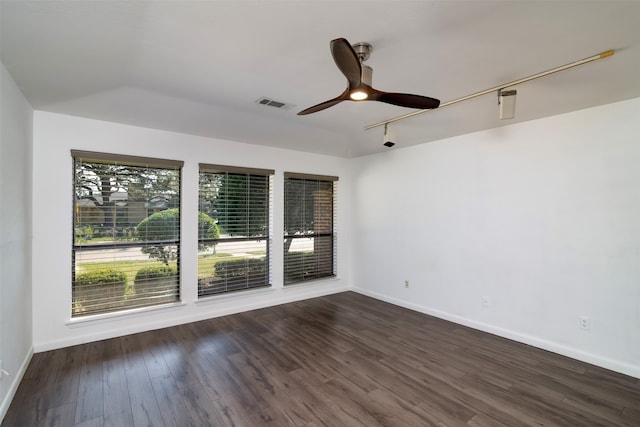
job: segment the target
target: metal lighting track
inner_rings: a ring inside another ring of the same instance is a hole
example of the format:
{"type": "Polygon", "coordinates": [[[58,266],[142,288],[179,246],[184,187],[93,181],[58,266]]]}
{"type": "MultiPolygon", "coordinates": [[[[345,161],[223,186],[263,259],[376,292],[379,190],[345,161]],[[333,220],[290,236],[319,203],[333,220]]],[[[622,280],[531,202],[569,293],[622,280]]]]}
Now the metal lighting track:
{"type": "MultiPolygon", "coordinates": [[[[440,104],[439,108],[451,105],[487,94],[512,86],[523,83],[578,66],[613,55],[615,51],[609,50],[599,54],[555,68],[513,81],[459,98],[440,104]]],[[[366,126],[363,130],[367,130],[402,120],[434,110],[431,109],[417,111],[376,123],[366,126]]]]}

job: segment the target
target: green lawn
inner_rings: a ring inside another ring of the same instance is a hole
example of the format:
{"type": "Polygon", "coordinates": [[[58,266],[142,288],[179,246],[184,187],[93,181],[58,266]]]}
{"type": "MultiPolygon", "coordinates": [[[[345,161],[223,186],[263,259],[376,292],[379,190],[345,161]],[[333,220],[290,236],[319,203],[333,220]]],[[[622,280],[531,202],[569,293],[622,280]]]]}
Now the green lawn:
{"type": "MultiPolygon", "coordinates": [[[[161,262],[154,260],[119,260],[121,261],[91,262],[79,263],[76,267],[76,273],[78,274],[92,270],[112,268],[123,271],[127,276],[127,282],[128,286],[133,285],[137,271],[144,267],[155,266],[163,266],[161,262]]],[[[213,276],[216,263],[221,260],[234,260],[244,258],[221,252],[216,254],[198,255],[198,278],[204,278],[213,276]]],[[[177,265],[176,261],[172,261],[168,265],[176,269],[177,265]]],[[[255,251],[255,255],[265,254],[265,251],[255,251]]]]}
{"type": "Polygon", "coordinates": [[[137,239],[129,238],[119,238],[115,240],[110,236],[106,236],[102,237],[94,237],[89,239],[82,237],[75,237],[75,244],[92,244],[104,243],[127,242],[134,241],[137,239]]]}

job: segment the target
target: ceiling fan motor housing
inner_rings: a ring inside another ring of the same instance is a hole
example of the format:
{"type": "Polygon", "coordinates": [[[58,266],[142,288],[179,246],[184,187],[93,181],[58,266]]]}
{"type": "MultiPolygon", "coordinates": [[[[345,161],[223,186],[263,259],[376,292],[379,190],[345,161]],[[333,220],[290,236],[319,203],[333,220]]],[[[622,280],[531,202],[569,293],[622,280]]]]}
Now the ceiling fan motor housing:
{"type": "Polygon", "coordinates": [[[372,45],[368,43],[364,42],[360,42],[353,45],[352,46],[353,48],[360,60],[362,62],[366,61],[370,56],[370,54],[372,50],[372,45]]]}

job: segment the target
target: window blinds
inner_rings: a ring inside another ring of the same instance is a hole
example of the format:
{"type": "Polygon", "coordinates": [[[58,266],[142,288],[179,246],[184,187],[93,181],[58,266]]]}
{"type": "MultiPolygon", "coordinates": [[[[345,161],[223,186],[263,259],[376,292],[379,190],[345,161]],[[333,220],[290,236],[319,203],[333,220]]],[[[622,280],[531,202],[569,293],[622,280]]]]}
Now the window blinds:
{"type": "Polygon", "coordinates": [[[200,297],[241,290],[270,286],[271,282],[270,232],[271,210],[271,182],[274,171],[269,170],[205,164],[200,164],[199,185],[199,216],[203,215],[214,219],[216,227],[211,227],[199,220],[198,233],[199,252],[198,259],[198,293],[200,297]]]}
{"type": "Polygon", "coordinates": [[[284,285],[336,275],[336,249],[337,237],[335,231],[335,200],[337,193],[337,177],[312,175],[286,172],[284,196],[285,202],[284,225],[284,285]]]}
{"type": "Polygon", "coordinates": [[[180,214],[180,175],[182,162],[168,160],[79,151],[73,150],[74,168],[74,199],[73,220],[74,224],[72,274],[72,317],[109,312],[177,301],[179,297],[180,214]]]}

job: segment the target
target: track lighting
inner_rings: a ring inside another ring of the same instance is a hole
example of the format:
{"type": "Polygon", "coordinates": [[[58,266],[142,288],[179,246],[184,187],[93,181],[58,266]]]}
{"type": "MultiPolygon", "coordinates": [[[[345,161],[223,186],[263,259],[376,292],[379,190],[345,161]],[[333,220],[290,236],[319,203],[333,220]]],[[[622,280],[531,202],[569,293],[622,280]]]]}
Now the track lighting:
{"type": "MultiPolygon", "coordinates": [[[[464,101],[498,91],[500,96],[500,91],[505,87],[510,87],[533,80],[589,63],[601,59],[613,56],[615,52],[614,50],[610,50],[558,67],[516,80],[478,92],[439,104],[438,109],[464,101]]],[[[365,126],[364,129],[367,130],[402,120],[434,110],[432,109],[421,109],[421,110],[406,114],[369,125],[365,126]]],[[[513,100],[515,103],[515,96],[513,100]]]]}
{"type": "Polygon", "coordinates": [[[498,95],[499,113],[498,115],[499,119],[513,119],[515,115],[516,90],[506,90],[498,89],[498,95]]]}
{"type": "Polygon", "coordinates": [[[396,142],[393,142],[394,136],[393,138],[393,133],[388,124],[384,124],[384,128],[383,145],[390,148],[394,146],[396,142]]]}

